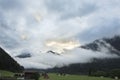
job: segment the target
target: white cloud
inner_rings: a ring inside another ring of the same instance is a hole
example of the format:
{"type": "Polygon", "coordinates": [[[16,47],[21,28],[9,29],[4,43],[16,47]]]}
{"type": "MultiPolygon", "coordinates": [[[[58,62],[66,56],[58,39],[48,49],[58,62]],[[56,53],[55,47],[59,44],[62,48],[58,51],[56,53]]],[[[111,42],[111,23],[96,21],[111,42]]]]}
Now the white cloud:
{"type": "MultiPolygon", "coordinates": [[[[26,0],[17,0],[19,1],[13,0],[0,0],[0,16],[1,14],[0,21],[0,33],[1,31],[0,38],[0,45],[7,49],[9,51],[10,55],[14,56],[21,53],[22,51],[26,50],[30,50],[32,54],[39,56],[41,58],[46,56],[46,58],[44,58],[45,62],[46,62],[50,61],[45,59],[50,59],[54,57],[49,57],[52,55],[43,55],[39,53],[40,51],[44,52],[50,49],[52,48],[50,48],[45,46],[45,42],[49,40],[71,40],[75,39],[79,40],[80,44],[94,40],[98,38],[109,36],[112,36],[116,34],[120,34],[120,13],[119,15],[120,9],[120,1],[118,0],[102,0],[98,1],[94,0],[46,0],[30,0],[32,1],[26,0]],[[40,54],[41,56],[38,55],[40,54]]],[[[67,61],[69,60],[68,56],[69,55],[65,55],[65,58],[60,57],[58,61],[59,64],[67,64],[79,62],[89,59],[90,58],[86,55],[80,54],[76,54],[76,51],[83,53],[86,53],[86,51],[82,50],[83,51],[75,49],[71,55],[76,57],[71,57],[69,56],[71,58],[71,62],[67,61]],[[64,63],[61,59],[66,60],[64,63]],[[72,54],[75,53],[74,55],[72,54]],[[80,57],[82,56],[83,58],[80,57]],[[81,58],[80,60],[78,59],[81,58]]],[[[90,52],[91,56],[90,57],[101,57],[103,56],[95,55],[97,53],[90,52]]],[[[29,64],[33,65],[35,61],[32,59],[26,59],[26,63],[28,61],[34,61],[29,64]]],[[[47,66],[40,62],[35,64],[37,68],[38,63],[39,65],[40,63],[39,67],[42,66],[47,66]]],[[[24,61],[20,60],[20,63],[26,66],[25,63],[21,63],[24,61]]],[[[52,67],[54,63],[54,67],[55,66],[57,62],[53,63],[51,63],[52,67]]],[[[53,62],[55,61],[56,57],[55,55],[53,62]]],[[[35,58],[33,58],[39,61],[41,61],[39,59],[35,58]]]]}
{"type": "Polygon", "coordinates": [[[114,54],[112,55],[113,54],[109,54],[105,52],[96,52],[89,50],[82,49],[80,48],[76,48],[76,49],[68,51],[65,51],[67,52],[60,54],[62,55],[56,55],[48,53],[40,53],[36,55],[32,56],[34,57],[28,58],[24,58],[22,59],[16,58],[17,62],[18,60],[21,65],[24,65],[25,68],[38,68],[45,69],[49,68],[58,67],[66,66],[70,64],[79,63],[84,63],[89,62],[92,60],[90,59],[96,58],[100,59],[109,58],[115,58],[115,57],[117,58],[118,56],[114,54]]]}

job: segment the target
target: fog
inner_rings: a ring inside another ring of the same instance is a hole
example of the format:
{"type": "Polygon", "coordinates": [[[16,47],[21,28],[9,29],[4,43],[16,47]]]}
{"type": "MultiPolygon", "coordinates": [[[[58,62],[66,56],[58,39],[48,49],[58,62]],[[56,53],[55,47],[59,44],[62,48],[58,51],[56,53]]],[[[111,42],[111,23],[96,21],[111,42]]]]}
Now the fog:
{"type": "Polygon", "coordinates": [[[11,56],[21,64],[27,68],[28,67],[43,68],[50,68],[56,66],[61,66],[70,64],[75,63],[80,63],[89,61],[92,58],[99,58],[114,57],[117,55],[111,55],[106,53],[107,48],[100,52],[94,52],[90,50],[86,50],[79,48],[78,47],[85,44],[104,37],[109,37],[120,34],[120,13],[119,15],[120,9],[120,1],[118,0],[102,0],[98,1],[94,0],[58,0],[26,0],[0,0],[0,16],[1,14],[0,21],[0,46],[4,48],[11,56]],[[29,51],[32,56],[31,58],[21,59],[14,57],[22,53],[24,51],[29,51]],[[51,50],[62,53],[61,56],[45,53],[50,50],[51,50]],[[54,45],[48,45],[52,42],[56,42],[55,43],[54,45]],[[76,44],[74,45],[68,42],[71,42],[71,41],[76,44]]]}

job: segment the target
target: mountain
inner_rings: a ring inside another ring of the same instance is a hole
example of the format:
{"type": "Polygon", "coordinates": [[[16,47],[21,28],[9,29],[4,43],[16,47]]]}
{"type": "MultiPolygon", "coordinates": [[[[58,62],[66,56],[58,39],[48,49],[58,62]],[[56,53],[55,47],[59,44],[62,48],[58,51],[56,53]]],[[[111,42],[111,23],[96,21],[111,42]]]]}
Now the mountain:
{"type": "Polygon", "coordinates": [[[60,68],[56,67],[51,69],[44,70],[42,71],[51,72],[56,72],[54,73],[58,72],[60,73],[63,72],[61,73],[75,74],[89,74],[89,71],[94,72],[100,71],[104,71],[109,72],[111,70],[116,69],[120,69],[120,63],[119,65],[120,61],[120,58],[115,58],[113,59],[93,59],[92,62],[86,63],[70,64],[72,65],[62,67],[60,68]]]}
{"type": "Polygon", "coordinates": [[[118,35],[114,36],[113,38],[105,38],[103,39],[107,42],[117,50],[120,51],[120,36],[116,36],[118,35]]]}
{"type": "Polygon", "coordinates": [[[33,56],[29,53],[23,53],[21,54],[16,56],[16,57],[21,58],[28,58],[33,56]]]}
{"type": "MultiPolygon", "coordinates": [[[[78,48],[83,48],[83,49],[95,51],[100,52],[105,52],[109,54],[115,54],[119,56],[120,56],[120,36],[115,36],[112,38],[108,38],[98,39],[88,44],[83,45],[78,48]]],[[[51,50],[46,53],[51,53],[56,55],[60,55],[60,54],[51,50]]]]}
{"type": "Polygon", "coordinates": [[[84,45],[85,46],[80,46],[80,48],[81,48],[89,50],[98,51],[98,52],[107,51],[107,53],[112,54],[118,54],[116,55],[120,56],[120,36],[116,36],[112,38],[105,38],[93,41],[94,42],[84,45]]]}
{"type": "MultiPolygon", "coordinates": [[[[61,67],[62,68],[55,67],[51,69],[47,69],[42,71],[53,72],[63,72],[71,74],[89,74],[90,72],[101,71],[109,71],[113,69],[120,69],[120,63],[119,65],[120,61],[120,36],[116,36],[112,38],[105,38],[96,40],[88,44],[83,45],[78,48],[80,48],[88,50],[91,50],[95,52],[101,52],[101,55],[103,51],[104,52],[108,54],[114,54],[118,55],[118,58],[108,58],[100,59],[94,58],[89,61],[91,62],[86,63],[70,64],[72,65],[61,67]]],[[[50,51],[47,52],[47,53],[55,55],[59,55],[58,56],[62,54],[59,54],[56,52],[50,50],[50,51]]],[[[29,58],[27,57],[29,56],[25,57],[23,58],[29,58]]],[[[21,59],[23,56],[22,54],[22,56],[21,59]]]]}
{"type": "Polygon", "coordinates": [[[5,52],[0,46],[0,69],[2,70],[6,70],[14,72],[22,72],[24,68],[17,63],[11,56],[9,56],[7,52],[5,52]]]}
{"type": "Polygon", "coordinates": [[[49,53],[57,55],[61,55],[60,54],[51,50],[46,52],[49,53]]]}
{"type": "MultiPolygon", "coordinates": [[[[31,53],[27,52],[23,52],[25,53],[22,53],[14,57],[21,58],[28,58],[32,57],[31,53]]],[[[45,53],[56,55],[60,55],[60,54],[51,50],[50,50],[45,53]]]]}
{"type": "Polygon", "coordinates": [[[104,71],[109,72],[111,70],[116,69],[120,69],[120,36],[116,36],[112,38],[105,38],[93,41],[93,42],[79,47],[81,48],[89,50],[101,52],[105,50],[107,50],[106,52],[109,54],[114,54],[118,55],[118,58],[111,58],[101,59],[97,59],[95,58],[91,59],[91,62],[85,63],[72,64],[68,66],[66,66],[59,68],[55,67],[55,68],[45,70],[45,71],[52,72],[60,72],[72,74],[90,74],[92,72],[100,71],[104,71]]]}

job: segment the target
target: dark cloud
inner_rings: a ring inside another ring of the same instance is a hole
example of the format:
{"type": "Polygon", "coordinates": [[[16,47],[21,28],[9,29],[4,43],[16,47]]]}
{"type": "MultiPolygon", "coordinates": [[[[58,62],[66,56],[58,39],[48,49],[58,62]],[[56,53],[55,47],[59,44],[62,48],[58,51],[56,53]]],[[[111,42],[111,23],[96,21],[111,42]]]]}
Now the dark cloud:
{"type": "Polygon", "coordinates": [[[78,35],[80,37],[81,41],[84,41],[82,42],[86,41],[85,42],[90,41],[88,42],[93,41],[96,39],[98,39],[106,37],[111,37],[116,35],[120,35],[120,19],[116,18],[118,19],[114,18],[116,19],[113,18],[112,20],[103,20],[100,25],[96,26],[95,26],[92,28],[85,30],[82,34],[78,35]]]}
{"type": "Polygon", "coordinates": [[[0,0],[0,9],[8,10],[12,10],[17,9],[21,7],[22,7],[22,5],[19,0],[0,0]]]}
{"type": "Polygon", "coordinates": [[[47,9],[51,11],[52,11],[52,13],[62,14],[61,15],[61,19],[67,19],[79,16],[80,17],[87,15],[93,12],[97,9],[97,6],[92,3],[89,3],[82,1],[82,4],[81,1],[80,2],[79,0],[77,5],[76,1],[72,0],[71,1],[67,0],[63,1],[65,0],[59,0],[61,1],[55,0],[47,0],[46,3],[47,9]]]}
{"type": "MultiPolygon", "coordinates": [[[[77,63],[87,61],[91,58],[95,57],[99,58],[104,57],[104,55],[107,57],[112,57],[112,55],[109,55],[109,56],[105,53],[97,55],[93,52],[85,50],[79,49],[75,49],[67,52],[62,56],[63,57],[44,53],[41,52],[45,52],[48,50],[55,50],[51,47],[46,46],[46,42],[49,41],[54,41],[52,42],[61,41],[59,42],[66,41],[80,41],[79,45],[84,43],[82,42],[87,42],[100,38],[105,37],[112,36],[117,34],[120,35],[120,0],[102,0],[98,1],[94,0],[31,0],[33,1],[27,0],[0,0],[0,45],[5,46],[3,47],[7,50],[9,49],[11,55],[20,54],[22,51],[27,50],[31,52],[29,53],[33,52],[33,57],[26,60],[27,59],[23,60],[15,59],[17,60],[22,64],[27,67],[33,67],[33,64],[35,67],[46,68],[53,67],[56,65],[61,65],[65,64],[67,65],[73,63],[77,63]],[[49,61],[53,62],[54,63],[49,63],[49,61]],[[78,52],[82,52],[80,53],[78,55],[78,52]]],[[[53,46],[58,49],[59,47],[53,46]]]]}
{"type": "MultiPolygon", "coordinates": [[[[13,49],[18,47],[20,45],[16,38],[15,39],[15,35],[12,35],[16,33],[13,33],[13,30],[3,26],[3,24],[1,28],[0,26],[0,44],[1,44],[5,47],[9,49],[13,49]],[[12,34],[11,35],[11,33],[12,33],[12,34]]],[[[16,34],[16,36],[17,36],[17,35],[16,34]]]]}

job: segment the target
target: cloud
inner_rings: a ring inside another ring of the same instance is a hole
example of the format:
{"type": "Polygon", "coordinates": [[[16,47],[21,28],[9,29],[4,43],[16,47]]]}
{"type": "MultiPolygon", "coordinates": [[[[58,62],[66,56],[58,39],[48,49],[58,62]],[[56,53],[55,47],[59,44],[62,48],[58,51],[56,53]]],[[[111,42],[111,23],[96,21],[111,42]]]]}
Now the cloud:
{"type": "MultiPolygon", "coordinates": [[[[51,55],[42,55],[47,51],[51,49],[51,48],[46,46],[46,41],[51,40],[55,41],[57,40],[61,42],[60,40],[65,40],[67,41],[76,40],[80,42],[80,44],[84,44],[84,43],[92,41],[99,38],[111,36],[118,34],[119,36],[120,32],[120,27],[119,29],[120,23],[120,13],[119,15],[120,7],[120,1],[118,0],[102,0],[100,1],[92,0],[91,1],[87,0],[38,0],[31,1],[27,0],[0,0],[0,33],[0,45],[2,46],[7,50],[8,50],[10,55],[13,56],[20,54],[21,54],[22,51],[27,50],[31,52],[34,55],[38,56],[40,58],[45,57],[47,57],[42,59],[46,62],[50,61],[45,59],[49,59],[53,58],[51,55]],[[41,50],[43,54],[40,53],[41,50]]],[[[69,59],[68,56],[70,55],[65,55],[66,57],[63,56],[63,59],[62,57],[54,56],[54,58],[53,62],[54,62],[56,58],[60,59],[58,62],[60,64],[67,64],[79,62],[89,59],[87,55],[77,54],[75,54],[79,52],[83,53],[87,53],[83,51],[85,50],[79,50],[75,49],[71,55],[76,57],[72,58],[70,62],[67,60],[69,59]],[[66,60],[68,61],[68,62],[63,62],[61,59],[66,60]],[[79,60],[78,57],[82,59],[79,60]],[[85,57],[83,58],[80,56],[85,57]],[[72,54],[75,53],[74,55],[72,54]]],[[[26,59],[26,62],[31,61],[32,62],[27,65],[31,64],[31,66],[36,62],[37,62],[35,65],[43,66],[47,68],[47,66],[40,62],[35,61],[37,60],[40,61],[40,60],[36,58],[31,58],[33,59],[26,59]]],[[[15,59],[18,60],[22,65],[26,66],[23,60],[15,59]]],[[[94,55],[91,56],[91,58],[95,56],[95,54],[96,53],[90,52],[90,54],[94,54],[94,55]]],[[[102,56],[97,55],[101,58],[102,56]]],[[[48,65],[48,67],[52,67],[50,66],[48,65]]],[[[54,64],[57,63],[56,61],[54,64]]],[[[52,62],[51,65],[53,66],[52,62]]]]}
{"type": "Polygon", "coordinates": [[[66,0],[59,0],[61,1],[55,0],[46,0],[46,5],[48,10],[52,11],[53,13],[57,12],[56,13],[61,15],[61,19],[66,19],[73,18],[79,16],[79,17],[87,15],[93,12],[97,9],[97,6],[93,4],[88,1],[87,3],[87,1],[83,1],[83,0],[80,1],[76,0],[78,1],[70,0],[72,1],[66,0]]]}
{"type": "Polygon", "coordinates": [[[47,48],[48,47],[51,47],[54,51],[60,53],[64,52],[64,50],[71,50],[80,46],[80,45],[79,41],[75,40],[70,40],[72,41],[66,40],[48,40],[46,43],[47,48]]]}
{"type": "Polygon", "coordinates": [[[16,58],[16,59],[22,66],[23,64],[25,68],[31,68],[46,69],[56,67],[60,67],[67,66],[71,64],[80,63],[84,63],[91,62],[93,58],[101,59],[114,58],[118,58],[119,56],[115,54],[111,54],[110,50],[108,49],[112,48],[110,49],[115,50],[111,45],[102,40],[100,40],[100,43],[97,43],[96,41],[97,46],[98,44],[99,51],[94,51],[80,48],[76,48],[72,50],[66,50],[63,52],[59,54],[61,55],[57,55],[50,53],[45,52],[43,53],[41,52],[37,54],[32,54],[32,57],[28,58],[22,58],[24,59],[16,58]]]}
{"type": "Polygon", "coordinates": [[[17,9],[21,7],[22,7],[21,1],[11,0],[4,0],[6,1],[0,0],[0,7],[3,11],[3,9],[6,10],[10,10],[17,9]]]}
{"type": "Polygon", "coordinates": [[[16,58],[16,59],[22,66],[23,64],[25,68],[33,68],[44,69],[56,67],[68,66],[69,64],[82,63],[91,62],[91,59],[95,58],[99,59],[110,58],[117,58],[118,56],[114,54],[109,54],[105,52],[96,52],[89,50],[82,49],[80,48],[76,48],[76,49],[68,51],[67,51],[64,53],[60,55],[56,55],[48,53],[41,53],[37,55],[32,56],[34,57],[28,58],[22,58],[24,59],[16,58]]]}
{"type": "Polygon", "coordinates": [[[101,24],[97,26],[97,28],[94,27],[85,31],[81,34],[77,35],[81,38],[81,40],[88,42],[86,41],[90,41],[89,42],[94,40],[95,39],[99,39],[105,37],[110,37],[115,35],[119,35],[120,33],[119,34],[120,30],[119,27],[120,23],[118,19],[113,19],[115,20],[112,20],[108,22],[104,20],[101,22],[100,21],[101,24]],[[89,36],[89,40],[86,39],[88,39],[88,38],[89,36]],[[105,22],[107,23],[104,23],[105,22]]]}

